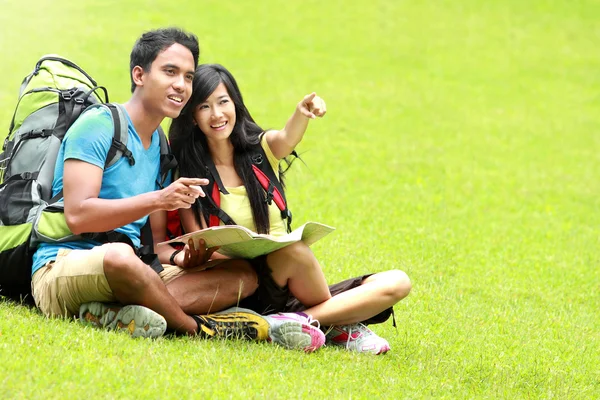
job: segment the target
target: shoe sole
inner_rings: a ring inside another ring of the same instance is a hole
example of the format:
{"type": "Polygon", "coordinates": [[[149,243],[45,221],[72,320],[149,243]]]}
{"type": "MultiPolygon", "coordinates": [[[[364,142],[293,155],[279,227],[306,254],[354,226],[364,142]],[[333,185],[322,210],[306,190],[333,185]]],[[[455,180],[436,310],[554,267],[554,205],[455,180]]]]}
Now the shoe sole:
{"type": "Polygon", "coordinates": [[[378,355],[379,355],[387,353],[387,352],[392,349],[388,346],[383,346],[379,351],[379,352],[373,354],[378,355]]]}
{"type": "Polygon", "coordinates": [[[166,320],[159,314],[145,307],[137,305],[117,306],[113,306],[97,302],[83,304],[80,308],[80,322],[85,325],[90,325],[98,328],[102,328],[124,332],[135,338],[139,337],[148,338],[157,338],[163,336],[166,330],[167,326],[166,320]]]}
{"type": "Polygon", "coordinates": [[[270,337],[272,341],[288,349],[300,349],[308,353],[313,352],[320,348],[325,342],[325,336],[321,330],[311,325],[303,324],[299,322],[290,321],[288,322],[284,322],[279,324],[276,330],[271,330],[270,337]]]}
{"type": "Polygon", "coordinates": [[[325,344],[325,336],[321,330],[314,326],[295,321],[286,321],[282,322],[272,317],[267,316],[263,316],[251,310],[237,307],[233,307],[215,314],[240,313],[244,313],[249,314],[264,321],[268,324],[268,337],[264,339],[280,345],[285,348],[294,350],[298,349],[307,352],[313,352],[325,344]],[[272,328],[276,325],[276,329],[272,328]]]}
{"type": "Polygon", "coordinates": [[[376,355],[384,354],[392,349],[390,347],[389,345],[385,345],[381,347],[378,349],[372,348],[374,349],[363,349],[361,350],[350,348],[345,344],[347,343],[339,343],[329,340],[326,342],[328,346],[329,345],[338,347],[342,347],[350,351],[361,353],[368,353],[376,355]]]}

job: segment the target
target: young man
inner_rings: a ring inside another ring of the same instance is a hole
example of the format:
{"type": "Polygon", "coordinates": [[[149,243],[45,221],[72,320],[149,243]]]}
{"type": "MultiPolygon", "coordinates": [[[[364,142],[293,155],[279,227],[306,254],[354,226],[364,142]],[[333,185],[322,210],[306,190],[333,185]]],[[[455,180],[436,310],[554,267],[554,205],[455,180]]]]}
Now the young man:
{"type": "MultiPolygon", "coordinates": [[[[179,266],[167,266],[159,275],[138,257],[132,247],[123,243],[99,243],[88,241],[76,241],[59,244],[41,244],[34,256],[32,274],[33,296],[38,307],[46,316],[80,316],[81,320],[92,324],[130,332],[132,336],[154,337],[161,336],[167,327],[178,332],[206,337],[234,335],[278,342],[286,347],[310,349],[320,342],[321,338],[309,321],[295,314],[262,317],[244,310],[215,315],[199,316],[195,315],[230,307],[257,288],[257,278],[247,262],[239,260],[225,262],[208,271],[201,271],[211,252],[204,249],[189,249],[177,259],[170,259],[179,266]],[[126,306],[106,305],[115,302],[126,306]]],[[[206,184],[204,179],[181,178],[160,190],[158,186],[160,155],[158,127],[165,117],[176,118],[190,97],[193,77],[199,54],[197,38],[176,28],[169,28],[147,32],[138,39],[131,53],[130,66],[133,95],[123,106],[128,115],[128,150],[133,154],[134,164],[124,157],[105,170],[104,165],[113,135],[112,119],[106,110],[99,108],[84,113],[67,132],[58,156],[53,184],[53,195],[63,190],[66,222],[73,233],[116,231],[126,235],[136,247],[140,245],[141,228],[152,212],[190,207],[202,193],[199,185],[206,184]]]]}

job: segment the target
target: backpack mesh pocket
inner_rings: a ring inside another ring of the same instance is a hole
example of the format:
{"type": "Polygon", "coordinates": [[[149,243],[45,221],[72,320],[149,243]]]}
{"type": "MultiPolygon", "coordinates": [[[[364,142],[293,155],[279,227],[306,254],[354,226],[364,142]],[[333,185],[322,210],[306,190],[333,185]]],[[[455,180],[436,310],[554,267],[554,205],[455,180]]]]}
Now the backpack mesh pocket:
{"type": "Polygon", "coordinates": [[[35,211],[41,203],[39,192],[39,186],[36,180],[26,174],[25,179],[18,176],[14,176],[7,180],[4,184],[0,185],[0,197],[10,201],[0,202],[0,224],[5,226],[22,224],[32,220],[29,217],[32,210],[35,211]]]}

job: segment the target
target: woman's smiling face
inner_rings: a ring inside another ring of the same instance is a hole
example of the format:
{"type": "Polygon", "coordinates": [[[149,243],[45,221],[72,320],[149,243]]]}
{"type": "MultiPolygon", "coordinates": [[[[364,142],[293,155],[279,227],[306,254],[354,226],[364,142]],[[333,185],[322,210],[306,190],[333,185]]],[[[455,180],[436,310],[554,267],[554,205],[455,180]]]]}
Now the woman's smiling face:
{"type": "Polygon", "coordinates": [[[206,135],[207,139],[218,139],[229,138],[232,132],[236,122],[236,116],[235,105],[231,99],[225,85],[221,82],[209,97],[203,102],[197,105],[194,112],[194,119],[201,131],[206,135]]]}

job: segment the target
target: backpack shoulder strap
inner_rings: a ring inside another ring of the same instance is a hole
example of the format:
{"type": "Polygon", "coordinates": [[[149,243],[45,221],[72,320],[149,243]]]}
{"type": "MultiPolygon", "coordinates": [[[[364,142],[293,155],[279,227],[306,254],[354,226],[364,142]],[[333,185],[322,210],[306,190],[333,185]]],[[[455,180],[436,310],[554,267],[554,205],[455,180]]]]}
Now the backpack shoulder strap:
{"type": "MultiPolygon", "coordinates": [[[[98,104],[94,104],[86,108],[87,111],[93,108],[100,107],[107,109],[109,111],[112,118],[114,127],[112,143],[106,158],[104,169],[106,169],[114,164],[123,156],[127,157],[131,165],[135,165],[135,161],[131,152],[126,147],[128,139],[127,122],[126,116],[121,108],[122,106],[111,103],[102,103],[98,104]]],[[[63,192],[62,190],[49,200],[49,204],[55,203],[63,197],[63,192]]]]}
{"type": "Polygon", "coordinates": [[[252,155],[253,171],[256,177],[265,191],[266,193],[266,200],[269,205],[274,201],[281,212],[282,219],[287,221],[287,229],[288,233],[291,232],[292,215],[290,210],[288,208],[284,190],[277,174],[273,169],[260,142],[254,148],[254,154],[252,155]]]}
{"type": "Polygon", "coordinates": [[[206,196],[197,198],[194,208],[198,212],[197,217],[201,210],[206,223],[208,227],[219,226],[221,220],[226,225],[236,225],[235,221],[224,211],[220,208],[220,196],[221,192],[219,189],[217,184],[210,174],[207,178],[209,180],[209,184],[203,186],[206,196]]]}
{"type": "Polygon", "coordinates": [[[162,188],[170,171],[174,171],[177,167],[177,162],[174,156],[171,152],[170,146],[167,138],[164,131],[160,125],[158,128],[158,132],[160,143],[160,177],[158,183],[160,188],[162,188]]]}
{"type": "MultiPolygon", "coordinates": [[[[199,146],[198,149],[201,157],[208,170],[208,179],[217,184],[218,189],[221,193],[225,194],[229,194],[229,193],[224,186],[212,159],[206,152],[203,146],[199,146]]],[[[212,184],[208,187],[212,189],[212,184]]]]}
{"type": "Polygon", "coordinates": [[[220,193],[229,194],[223,183],[211,157],[206,152],[204,148],[201,145],[198,149],[202,160],[207,169],[205,178],[207,178],[210,182],[206,185],[202,186],[206,194],[206,197],[200,197],[197,199],[197,203],[203,211],[203,215],[208,226],[218,226],[220,221],[227,225],[234,225],[235,223],[231,217],[220,208],[220,193]]]}
{"type": "Polygon", "coordinates": [[[210,182],[202,187],[206,195],[198,198],[193,207],[198,219],[201,213],[208,227],[218,226],[221,220],[225,225],[235,225],[235,221],[226,213],[220,208],[220,193],[229,194],[223,184],[211,158],[207,156],[201,148],[201,155],[203,160],[207,166],[207,173],[205,177],[210,182]],[[218,187],[221,186],[222,190],[218,187]]]}
{"type": "MultiPolygon", "coordinates": [[[[110,112],[112,116],[114,125],[114,132],[113,141],[106,160],[105,169],[111,166],[115,163],[123,156],[127,157],[131,165],[135,165],[135,160],[131,152],[127,149],[128,135],[128,123],[124,107],[119,104],[107,103],[98,106],[106,107],[110,112]]],[[[158,181],[159,186],[162,187],[170,171],[174,170],[177,166],[177,161],[172,153],[165,133],[160,125],[158,131],[160,146],[160,178],[158,181]]]]}
{"type": "Polygon", "coordinates": [[[264,190],[267,192],[267,202],[275,201],[279,209],[282,210],[286,207],[286,203],[285,194],[282,186],[276,173],[273,169],[264,150],[260,144],[254,149],[255,153],[252,156],[253,169],[256,176],[264,190]]]}
{"type": "Polygon", "coordinates": [[[108,109],[113,119],[114,129],[113,141],[109,150],[105,164],[105,169],[106,169],[113,165],[123,156],[128,158],[130,165],[134,165],[135,161],[131,151],[127,149],[128,135],[128,124],[125,112],[122,105],[111,103],[103,104],[97,105],[99,107],[104,107],[108,109]]]}

